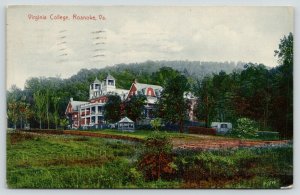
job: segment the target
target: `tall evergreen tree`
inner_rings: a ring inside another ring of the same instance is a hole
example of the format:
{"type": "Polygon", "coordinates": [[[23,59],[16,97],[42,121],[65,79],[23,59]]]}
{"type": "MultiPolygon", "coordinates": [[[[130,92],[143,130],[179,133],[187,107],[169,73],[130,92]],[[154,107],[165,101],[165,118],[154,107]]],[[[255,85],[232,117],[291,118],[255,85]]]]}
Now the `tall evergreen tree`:
{"type": "Polygon", "coordinates": [[[194,86],[194,90],[193,90],[197,98],[197,104],[194,112],[199,120],[204,120],[207,128],[208,126],[209,128],[210,123],[215,116],[215,101],[213,91],[213,85],[212,78],[210,77],[206,77],[201,81],[197,81],[196,85],[194,86]]]}
{"type": "Polygon", "coordinates": [[[282,136],[286,136],[291,137],[293,136],[293,34],[289,32],[289,35],[283,37],[280,41],[278,49],[274,51],[276,56],[278,57],[278,61],[279,65],[275,73],[274,80],[274,84],[277,88],[277,95],[273,102],[273,108],[275,111],[272,117],[277,127],[281,129],[282,136]]]}
{"type": "Polygon", "coordinates": [[[109,122],[112,123],[114,123],[120,120],[121,118],[121,105],[122,103],[120,97],[117,95],[109,95],[108,97],[108,101],[106,103],[104,107],[104,119],[109,122]]]}
{"type": "Polygon", "coordinates": [[[44,105],[46,105],[46,101],[45,94],[41,91],[37,91],[34,93],[34,97],[36,112],[36,116],[39,120],[39,128],[42,129],[42,119],[43,119],[46,112],[45,110],[46,106],[44,105]]]}
{"type": "Polygon", "coordinates": [[[186,77],[182,75],[178,75],[173,78],[168,79],[162,92],[161,96],[159,100],[158,107],[159,116],[166,122],[171,123],[177,123],[179,126],[179,130],[181,133],[183,132],[184,120],[187,119],[188,113],[188,102],[184,97],[184,92],[186,92],[190,90],[190,85],[186,77]]]}
{"type": "Polygon", "coordinates": [[[55,129],[57,129],[59,124],[59,105],[60,97],[56,96],[52,96],[51,98],[53,106],[53,117],[54,119],[55,129]]]}
{"type": "Polygon", "coordinates": [[[147,100],[145,95],[139,94],[138,95],[134,95],[129,98],[125,103],[125,112],[126,114],[131,120],[136,121],[143,118],[144,116],[143,112],[146,101],[147,100]]]}

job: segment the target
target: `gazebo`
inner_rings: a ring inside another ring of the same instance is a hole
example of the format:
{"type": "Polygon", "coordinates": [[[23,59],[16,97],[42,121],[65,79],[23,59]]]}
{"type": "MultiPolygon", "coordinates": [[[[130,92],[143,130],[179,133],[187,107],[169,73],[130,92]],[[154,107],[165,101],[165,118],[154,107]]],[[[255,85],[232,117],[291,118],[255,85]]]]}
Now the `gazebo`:
{"type": "Polygon", "coordinates": [[[121,119],[118,123],[118,130],[127,131],[134,131],[135,129],[134,122],[130,119],[127,117],[125,117],[121,119]]]}

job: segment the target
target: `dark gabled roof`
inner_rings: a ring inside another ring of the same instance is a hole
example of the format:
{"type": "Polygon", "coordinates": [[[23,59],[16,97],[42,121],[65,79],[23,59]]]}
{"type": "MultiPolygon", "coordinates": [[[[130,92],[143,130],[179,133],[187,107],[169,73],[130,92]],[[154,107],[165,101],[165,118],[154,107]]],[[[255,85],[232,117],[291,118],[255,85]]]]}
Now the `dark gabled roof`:
{"type": "Polygon", "coordinates": [[[115,78],[111,75],[109,73],[105,79],[106,80],[115,80],[115,78]]]}

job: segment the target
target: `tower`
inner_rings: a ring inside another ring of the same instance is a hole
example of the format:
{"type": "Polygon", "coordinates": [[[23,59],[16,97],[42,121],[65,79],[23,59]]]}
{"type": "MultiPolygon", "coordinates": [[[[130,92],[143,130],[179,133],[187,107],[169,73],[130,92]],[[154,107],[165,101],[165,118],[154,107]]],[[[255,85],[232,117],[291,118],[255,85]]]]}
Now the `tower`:
{"type": "Polygon", "coordinates": [[[105,94],[111,92],[115,92],[116,87],[115,84],[115,78],[109,74],[108,74],[106,78],[104,79],[103,84],[103,91],[105,94]]]}
{"type": "Polygon", "coordinates": [[[97,77],[96,77],[95,81],[90,85],[90,89],[89,98],[92,99],[98,97],[102,95],[102,85],[100,81],[99,81],[97,77]]]}

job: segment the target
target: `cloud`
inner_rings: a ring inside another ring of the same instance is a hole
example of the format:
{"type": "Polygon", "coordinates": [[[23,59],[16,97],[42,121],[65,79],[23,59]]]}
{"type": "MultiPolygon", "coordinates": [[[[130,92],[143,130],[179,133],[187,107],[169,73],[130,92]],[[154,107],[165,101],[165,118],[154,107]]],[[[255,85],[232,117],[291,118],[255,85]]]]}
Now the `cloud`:
{"type": "Polygon", "coordinates": [[[199,60],[222,61],[242,61],[263,63],[270,66],[276,66],[276,60],[273,52],[277,47],[280,39],[286,34],[293,31],[293,10],[288,7],[124,7],[52,6],[18,6],[9,8],[8,15],[7,40],[8,44],[7,49],[7,86],[14,84],[23,87],[26,79],[34,76],[51,76],[60,75],[66,78],[76,73],[82,68],[99,68],[119,63],[139,62],[149,60],[199,60]],[[103,15],[108,19],[104,21],[54,21],[50,20],[40,21],[32,21],[27,18],[27,14],[42,15],[58,14],[71,16],[75,13],[81,15],[103,15]],[[97,34],[99,30],[104,31],[97,34]]]}

